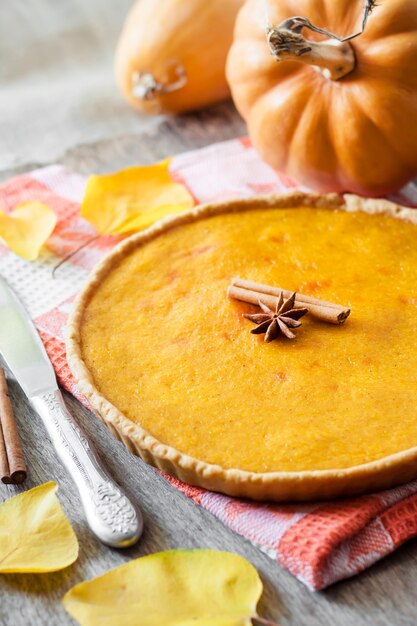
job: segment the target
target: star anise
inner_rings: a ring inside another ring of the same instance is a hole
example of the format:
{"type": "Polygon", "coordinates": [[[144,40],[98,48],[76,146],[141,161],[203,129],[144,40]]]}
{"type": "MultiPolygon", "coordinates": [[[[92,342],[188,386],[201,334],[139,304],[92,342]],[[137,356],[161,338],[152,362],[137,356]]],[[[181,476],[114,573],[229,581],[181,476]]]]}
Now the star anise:
{"type": "Polygon", "coordinates": [[[280,333],[289,339],[294,339],[296,335],[289,329],[298,327],[302,325],[298,320],[308,312],[308,308],[294,308],[296,295],[295,292],[285,301],[281,291],[274,311],[259,299],[258,303],[263,312],[260,314],[244,314],[244,317],[257,324],[258,326],[250,331],[254,334],[261,334],[265,333],[264,342],[270,342],[278,337],[280,333]]]}

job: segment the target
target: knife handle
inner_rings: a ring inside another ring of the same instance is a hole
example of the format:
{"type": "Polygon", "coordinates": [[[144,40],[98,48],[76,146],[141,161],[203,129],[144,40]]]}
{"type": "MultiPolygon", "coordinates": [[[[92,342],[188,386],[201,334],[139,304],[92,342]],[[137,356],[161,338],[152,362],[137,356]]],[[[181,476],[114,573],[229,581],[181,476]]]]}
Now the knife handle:
{"type": "Polygon", "coordinates": [[[142,515],[108,474],[103,465],[93,445],[67,409],[60,391],[56,391],[31,398],[31,404],[42,419],[57,453],[77,486],[88,524],[95,535],[104,543],[112,547],[121,548],[133,545],[141,535],[143,527],[142,515]]]}

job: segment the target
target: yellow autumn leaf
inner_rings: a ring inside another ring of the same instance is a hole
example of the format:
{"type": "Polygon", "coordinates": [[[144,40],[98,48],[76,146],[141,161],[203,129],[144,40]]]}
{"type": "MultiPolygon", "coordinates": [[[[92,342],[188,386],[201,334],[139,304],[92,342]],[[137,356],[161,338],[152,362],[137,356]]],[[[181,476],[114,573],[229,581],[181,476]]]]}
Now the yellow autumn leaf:
{"type": "Polygon", "coordinates": [[[53,231],[57,221],[56,213],[49,207],[41,202],[32,201],[20,204],[9,214],[0,211],[0,237],[4,242],[14,253],[23,258],[30,261],[34,260],[38,257],[40,250],[53,231]]]}
{"type": "Polygon", "coordinates": [[[77,585],[66,594],[63,600],[66,610],[83,626],[181,626],[251,626],[251,617],[256,616],[256,606],[262,591],[262,584],[256,569],[243,558],[235,554],[210,550],[172,550],[136,559],[92,580],[77,585]]]}
{"type": "Polygon", "coordinates": [[[163,217],[181,212],[192,207],[194,203],[193,198],[183,185],[174,181],[171,177],[169,171],[170,158],[159,163],[148,166],[142,166],[132,167],[113,174],[105,175],[94,175],[89,177],[83,201],[81,207],[81,216],[93,225],[100,234],[122,235],[126,233],[139,231],[144,229],[163,217]]]}
{"type": "Polygon", "coordinates": [[[74,532],[62,509],[56,496],[57,486],[55,482],[49,482],[11,498],[0,505],[0,573],[36,573],[56,571],[67,567],[77,559],[78,553],[78,542],[74,532]]]}

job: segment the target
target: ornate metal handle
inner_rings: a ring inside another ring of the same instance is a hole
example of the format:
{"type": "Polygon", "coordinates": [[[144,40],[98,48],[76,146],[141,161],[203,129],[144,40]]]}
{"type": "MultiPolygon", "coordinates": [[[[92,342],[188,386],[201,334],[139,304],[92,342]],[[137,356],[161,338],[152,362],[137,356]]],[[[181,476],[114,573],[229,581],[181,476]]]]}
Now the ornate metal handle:
{"type": "Polygon", "coordinates": [[[57,453],[77,486],[89,526],[96,536],[104,543],[110,546],[119,548],[133,545],[141,535],[143,527],[143,520],[140,512],[131,502],[106,471],[93,445],[75,421],[65,405],[61,392],[57,391],[31,398],[31,403],[41,417],[50,436],[57,453]]]}

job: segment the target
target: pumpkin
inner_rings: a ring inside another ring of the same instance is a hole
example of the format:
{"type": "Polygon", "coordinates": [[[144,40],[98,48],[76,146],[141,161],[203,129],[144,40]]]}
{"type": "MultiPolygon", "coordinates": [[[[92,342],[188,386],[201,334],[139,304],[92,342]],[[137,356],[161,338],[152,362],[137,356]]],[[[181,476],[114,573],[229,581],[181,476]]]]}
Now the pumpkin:
{"type": "Polygon", "coordinates": [[[417,174],[417,0],[382,0],[376,5],[375,0],[366,0],[361,24],[360,3],[350,0],[248,0],[237,17],[234,42],[228,57],[227,74],[237,108],[247,123],[250,136],[255,147],[267,163],[313,189],[320,191],[348,191],[371,196],[388,194],[397,190],[417,174]]]}
{"type": "Polygon", "coordinates": [[[176,113],[201,108],[228,98],[230,93],[225,74],[225,65],[228,51],[232,42],[235,17],[244,0],[139,0],[132,8],[127,18],[117,47],[115,64],[117,79],[123,93],[130,104],[139,110],[151,113],[169,112],[176,113]]]}

